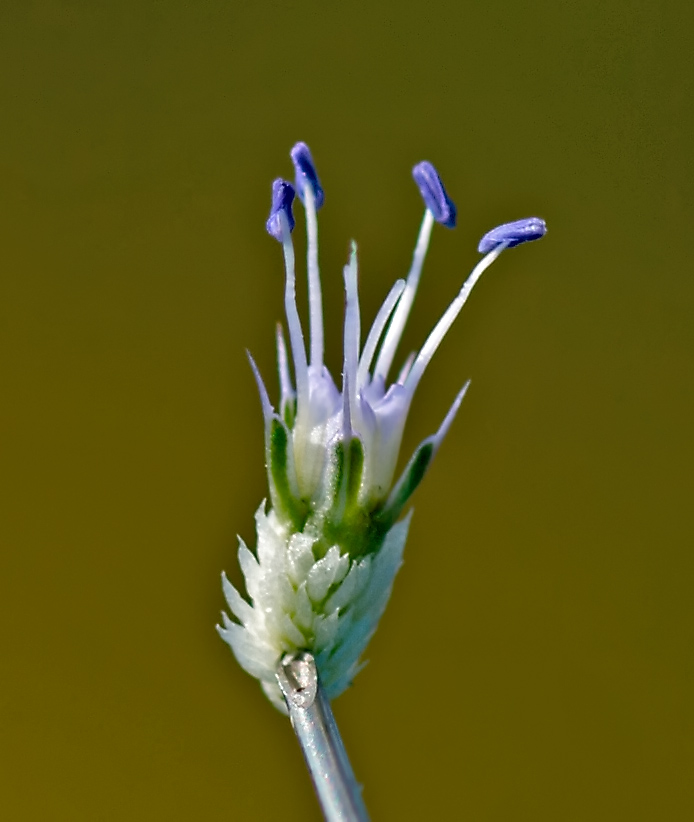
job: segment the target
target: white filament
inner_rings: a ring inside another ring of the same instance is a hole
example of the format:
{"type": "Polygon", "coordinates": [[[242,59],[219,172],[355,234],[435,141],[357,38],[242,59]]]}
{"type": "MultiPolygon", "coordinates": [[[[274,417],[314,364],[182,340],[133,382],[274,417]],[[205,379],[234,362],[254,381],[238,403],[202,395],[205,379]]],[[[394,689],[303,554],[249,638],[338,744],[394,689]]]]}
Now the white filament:
{"type": "Polygon", "coordinates": [[[287,218],[283,210],[279,215],[282,233],[282,243],[284,256],[286,276],[285,285],[285,310],[294,364],[297,390],[297,415],[303,411],[305,413],[308,407],[309,393],[308,368],[302,330],[296,302],[295,275],[295,256],[287,218]]]}
{"type": "Polygon", "coordinates": [[[384,329],[398,301],[406,286],[405,279],[399,279],[393,286],[378,312],[367,337],[362,353],[357,372],[357,382],[359,387],[363,386],[366,382],[373,357],[384,329]]]}
{"type": "Polygon", "coordinates": [[[323,363],[324,344],[323,337],[323,316],[321,287],[318,263],[318,234],[315,198],[311,185],[307,183],[304,187],[303,193],[307,224],[307,262],[309,297],[310,363],[319,370],[323,363]]]}
{"type": "Polygon", "coordinates": [[[419,282],[422,268],[427,251],[434,221],[433,213],[427,208],[422,222],[404,292],[401,297],[392,321],[385,338],[375,367],[374,378],[380,376],[385,383],[410,312],[419,282]]]}
{"type": "Polygon", "coordinates": [[[349,263],[344,267],[344,273],[346,300],[344,331],[344,353],[343,392],[348,398],[351,419],[356,422],[357,369],[359,356],[360,334],[360,316],[358,295],[356,245],[353,241],[351,250],[349,263]]]}
{"type": "Polygon", "coordinates": [[[501,243],[480,261],[470,274],[456,297],[442,316],[428,337],[416,359],[406,379],[405,387],[413,394],[425,370],[441,342],[455,320],[480,276],[497,258],[506,247],[508,243],[501,243]]]}

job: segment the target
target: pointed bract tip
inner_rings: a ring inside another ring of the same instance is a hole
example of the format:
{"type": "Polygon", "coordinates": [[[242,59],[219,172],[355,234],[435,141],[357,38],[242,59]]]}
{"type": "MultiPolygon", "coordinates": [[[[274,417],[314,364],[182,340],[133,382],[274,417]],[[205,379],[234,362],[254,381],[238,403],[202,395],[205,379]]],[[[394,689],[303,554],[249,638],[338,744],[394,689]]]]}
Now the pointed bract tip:
{"type": "Polygon", "coordinates": [[[478,247],[479,253],[485,254],[492,250],[504,242],[508,248],[527,242],[539,239],[545,235],[547,230],[545,221],[536,217],[531,217],[501,225],[486,233],[481,240],[478,247]]]}
{"type": "Polygon", "coordinates": [[[412,174],[427,208],[431,211],[436,221],[450,228],[455,227],[457,211],[455,205],[448,195],[434,166],[429,161],[423,161],[413,167],[412,174]]]}
{"type": "Polygon", "coordinates": [[[295,223],[292,211],[292,204],[295,196],[295,192],[293,186],[285,180],[278,178],[272,182],[272,202],[270,214],[266,223],[266,228],[269,234],[282,243],[283,236],[280,214],[285,213],[290,232],[293,230],[295,223]]]}
{"type": "Polygon", "coordinates": [[[296,188],[298,196],[303,202],[304,198],[304,188],[307,184],[310,185],[313,192],[316,210],[323,205],[324,199],[324,193],[319,180],[314,162],[309,147],[303,142],[299,142],[295,144],[290,153],[291,158],[295,168],[296,176],[296,188]]]}

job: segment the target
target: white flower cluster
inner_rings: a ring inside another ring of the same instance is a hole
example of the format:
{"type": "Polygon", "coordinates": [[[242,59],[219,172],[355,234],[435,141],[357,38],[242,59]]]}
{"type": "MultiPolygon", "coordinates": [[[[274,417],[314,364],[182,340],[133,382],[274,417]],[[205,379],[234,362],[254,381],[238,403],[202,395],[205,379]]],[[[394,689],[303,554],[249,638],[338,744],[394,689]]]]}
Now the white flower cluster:
{"type": "Polygon", "coordinates": [[[284,711],[285,707],[275,676],[278,660],[286,651],[310,648],[315,658],[328,699],[335,697],[348,686],[358,671],[360,657],[375,630],[389,598],[394,577],[402,562],[410,515],[390,528],[378,552],[353,559],[334,545],[317,561],[313,552],[315,538],[302,533],[289,533],[272,510],[266,515],[264,502],[256,513],[257,559],[241,540],[239,560],[253,606],[249,606],[223,574],[223,588],[230,610],[241,624],[234,623],[223,613],[222,636],[231,646],[241,666],[250,674],[259,679],[266,694],[279,709],[284,711]]]}

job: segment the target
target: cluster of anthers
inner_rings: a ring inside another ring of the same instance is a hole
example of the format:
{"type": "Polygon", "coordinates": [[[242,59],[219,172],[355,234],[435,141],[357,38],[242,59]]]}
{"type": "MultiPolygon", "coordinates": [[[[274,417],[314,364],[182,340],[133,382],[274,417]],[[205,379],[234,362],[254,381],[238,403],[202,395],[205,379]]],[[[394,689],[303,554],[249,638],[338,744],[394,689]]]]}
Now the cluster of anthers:
{"type": "Polygon", "coordinates": [[[216,626],[244,669],[259,680],[268,697],[282,710],[286,709],[274,674],[282,655],[304,649],[313,653],[322,682],[329,699],[344,691],[359,669],[361,656],[382,615],[401,561],[411,515],[398,519],[427,470],[462,402],[468,383],[459,392],[438,430],[419,445],[400,477],[393,482],[403,432],[413,395],[432,357],[463,306],[478,278],[505,249],[542,237],[547,232],[544,221],[535,217],[502,225],[487,233],[478,244],[481,258],[418,352],[407,358],[393,383],[387,380],[414,299],[434,222],[454,228],[457,212],[431,162],[416,164],[412,172],[426,209],[408,275],[392,286],[362,345],[357,285],[357,256],[354,242],[344,273],[346,298],[342,384],[339,391],[324,363],[322,298],[318,264],[317,211],[323,204],[324,194],[308,147],[300,141],[290,151],[295,170],[295,186],[282,179],[274,180],[267,231],[282,244],[286,272],[285,307],[294,377],[292,384],[289,358],[281,325],[277,331],[280,401],[276,411],[254,362],[249,356],[262,401],[270,507],[263,502],[256,513],[257,547],[254,555],[241,540],[238,555],[249,599],[244,599],[223,574],[223,591],[236,622],[223,613],[223,626],[216,626]],[[291,235],[295,223],[291,208],[297,193],[306,213],[310,346],[307,353],[295,296],[295,258],[291,235]]]}

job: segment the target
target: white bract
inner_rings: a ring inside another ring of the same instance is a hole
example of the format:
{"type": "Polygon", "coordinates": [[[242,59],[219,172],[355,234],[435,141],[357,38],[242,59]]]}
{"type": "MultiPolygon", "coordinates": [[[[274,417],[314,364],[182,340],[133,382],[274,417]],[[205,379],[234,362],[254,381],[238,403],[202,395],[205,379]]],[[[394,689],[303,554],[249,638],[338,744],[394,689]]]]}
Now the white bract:
{"type": "Polygon", "coordinates": [[[263,407],[270,506],[263,502],[256,514],[257,545],[255,554],[240,540],[238,556],[249,599],[244,599],[223,574],[223,591],[235,622],[224,613],[219,633],[230,646],[242,668],[259,680],[276,707],[286,709],[274,673],[283,654],[307,649],[314,655],[321,680],[330,699],[348,687],[360,667],[360,658],[386,606],[403,553],[411,515],[397,521],[453,421],[468,386],[463,386],[437,432],[421,443],[397,482],[394,478],[404,428],[413,395],[430,360],[461,309],[477,279],[505,248],[544,236],[545,224],[536,217],[501,226],[486,234],[479,247],[485,253],[418,353],[407,358],[394,383],[387,380],[415,296],[434,221],[453,228],[457,214],[432,164],[423,161],[412,170],[426,208],[408,277],[393,284],[362,346],[357,285],[357,257],[354,243],[344,273],[346,298],[342,385],[339,391],[323,362],[323,314],[319,274],[316,212],[325,198],[307,145],[298,142],[291,153],[296,173],[296,190],[305,207],[307,225],[310,349],[307,353],[295,298],[295,261],[292,240],[294,187],[282,179],[275,180],[267,231],[282,244],[285,264],[285,305],[295,386],[281,327],[277,331],[280,396],[278,411],[273,407],[255,363],[251,360],[263,407]]]}

